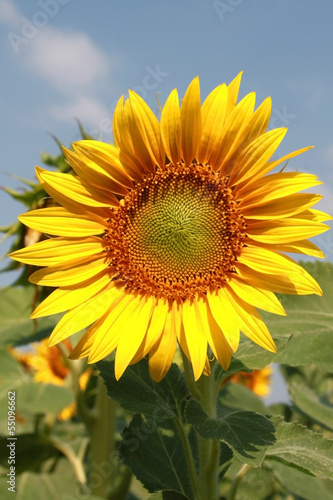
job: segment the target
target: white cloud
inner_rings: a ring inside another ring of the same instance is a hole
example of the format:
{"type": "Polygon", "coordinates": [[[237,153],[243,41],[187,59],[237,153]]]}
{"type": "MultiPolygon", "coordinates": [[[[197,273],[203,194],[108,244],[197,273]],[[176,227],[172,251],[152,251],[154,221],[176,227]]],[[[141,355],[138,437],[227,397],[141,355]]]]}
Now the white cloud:
{"type": "Polygon", "coordinates": [[[66,93],[81,92],[90,88],[96,83],[107,76],[110,67],[110,63],[107,57],[91,39],[84,33],[65,32],[51,27],[45,27],[30,41],[26,48],[25,61],[30,70],[34,72],[60,90],[66,93]]]}
{"type": "Polygon", "coordinates": [[[9,0],[0,0],[0,21],[1,21],[10,26],[14,26],[18,24],[20,20],[21,16],[21,15],[19,11],[15,5],[9,0]]]}
{"type": "Polygon", "coordinates": [[[55,119],[59,121],[69,122],[72,123],[75,118],[79,118],[86,126],[91,126],[97,129],[101,120],[111,117],[111,112],[97,100],[87,97],[83,97],[74,102],[56,105],[52,105],[49,109],[50,115],[55,119]]]}

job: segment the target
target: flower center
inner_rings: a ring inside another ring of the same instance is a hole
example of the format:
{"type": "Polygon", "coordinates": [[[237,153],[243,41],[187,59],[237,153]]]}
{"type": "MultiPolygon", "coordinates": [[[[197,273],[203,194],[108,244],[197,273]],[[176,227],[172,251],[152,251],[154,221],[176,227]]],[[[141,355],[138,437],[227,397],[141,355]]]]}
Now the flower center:
{"type": "Polygon", "coordinates": [[[243,245],[244,233],[244,220],[238,209],[231,190],[228,186],[228,179],[220,176],[206,166],[193,164],[187,167],[181,164],[176,167],[170,165],[147,177],[133,189],[110,219],[110,228],[103,237],[109,242],[108,250],[110,259],[110,265],[115,271],[119,279],[124,280],[128,289],[144,294],[148,293],[158,297],[163,297],[175,300],[184,300],[188,297],[222,285],[226,278],[227,273],[233,270],[234,260],[243,245]]]}

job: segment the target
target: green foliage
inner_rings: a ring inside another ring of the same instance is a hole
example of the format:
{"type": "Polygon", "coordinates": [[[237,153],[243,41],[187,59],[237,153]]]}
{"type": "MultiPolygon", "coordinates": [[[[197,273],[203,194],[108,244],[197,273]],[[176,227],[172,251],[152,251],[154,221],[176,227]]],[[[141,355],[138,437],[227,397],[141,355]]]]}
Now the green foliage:
{"type": "Polygon", "coordinates": [[[216,420],[211,419],[198,401],[191,399],[186,406],[186,415],[188,423],[192,424],[199,434],[205,439],[217,439],[228,445],[239,460],[254,467],[259,467],[261,464],[269,447],[275,442],[275,429],[273,424],[264,416],[254,412],[248,411],[239,411],[230,413],[222,419],[216,420]]]}
{"type": "Polygon", "coordinates": [[[171,418],[163,422],[163,429],[158,427],[156,420],[143,417],[135,414],[129,426],[122,431],[122,442],[120,448],[120,456],[123,461],[133,472],[150,492],[162,490],[172,490],[183,495],[187,498],[193,498],[193,493],[189,476],[186,466],[186,458],[182,441],[178,428],[171,418]]]}
{"type": "Polygon", "coordinates": [[[0,289],[0,315],[1,319],[0,328],[0,346],[4,347],[10,345],[14,346],[27,344],[27,343],[41,340],[49,336],[59,319],[59,315],[40,319],[32,321],[29,317],[34,307],[38,293],[37,288],[31,287],[26,288],[10,287],[0,289]]]}
{"type": "Polygon", "coordinates": [[[322,434],[316,433],[296,423],[287,423],[276,417],[273,420],[276,426],[276,442],[267,450],[266,459],[272,459],[312,475],[326,479],[333,480],[333,440],[326,439],[322,434]]]}

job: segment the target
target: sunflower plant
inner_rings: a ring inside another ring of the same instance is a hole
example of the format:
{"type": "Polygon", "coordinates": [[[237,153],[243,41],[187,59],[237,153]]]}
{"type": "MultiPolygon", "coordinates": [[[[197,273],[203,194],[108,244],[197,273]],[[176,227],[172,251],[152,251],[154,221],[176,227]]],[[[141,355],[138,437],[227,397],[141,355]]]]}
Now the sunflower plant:
{"type": "Polygon", "coordinates": [[[299,264],[288,255],[293,253],[322,258],[324,253],[308,239],[325,232],[332,217],[314,207],[322,196],[302,192],[321,184],[315,175],[286,170],[285,163],[311,148],[302,148],[277,159],[272,158],[286,133],[286,128],[269,129],[271,102],[269,97],[255,109],[255,92],[238,99],[241,73],[229,84],[216,87],[201,104],[199,78],[192,80],[180,105],[177,89],[170,93],[158,119],[140,96],[130,90],[128,99],[117,102],[113,122],[114,146],[85,135],[69,149],[65,148],[53,164],[55,171],[36,167],[37,181],[25,195],[29,209],[15,226],[20,236],[9,256],[23,267],[31,287],[2,290],[4,325],[3,344],[25,345],[40,339],[43,343],[35,349],[41,359],[46,349],[58,349],[52,368],[62,372],[61,381],[35,373],[45,361],[24,362],[30,347],[20,347],[23,352],[3,351],[3,359],[21,375],[18,393],[49,381],[54,401],[62,399],[59,390],[76,401],[65,423],[58,415],[68,405],[37,404],[35,427],[27,427],[25,438],[37,457],[34,469],[22,467],[20,481],[27,482],[32,499],[41,486],[62,492],[63,498],[106,499],[228,500],[239,499],[273,500],[290,499],[333,499],[333,461],[332,328],[330,307],[332,264],[299,264]],[[266,395],[271,362],[281,363],[292,402],[268,407],[260,397],[266,395]],[[23,333],[17,332],[13,316],[27,322],[27,310],[33,308],[30,324],[23,333]],[[30,232],[35,238],[21,238],[30,232]],[[25,373],[34,365],[34,373],[25,373]]]}

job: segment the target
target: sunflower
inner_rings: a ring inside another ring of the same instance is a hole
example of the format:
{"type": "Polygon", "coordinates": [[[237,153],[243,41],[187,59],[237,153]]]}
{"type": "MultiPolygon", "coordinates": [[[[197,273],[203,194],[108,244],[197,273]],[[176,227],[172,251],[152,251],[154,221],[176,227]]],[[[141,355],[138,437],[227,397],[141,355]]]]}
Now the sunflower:
{"type": "Polygon", "coordinates": [[[120,99],[114,112],[113,129],[115,145],[89,140],[74,142],[72,151],[64,149],[64,153],[76,175],[53,173],[36,167],[37,176],[43,188],[60,206],[31,211],[19,217],[23,224],[53,237],[13,253],[11,257],[24,263],[45,267],[30,276],[31,283],[58,288],[31,314],[35,318],[68,310],[51,333],[50,346],[85,328],[89,327],[70,355],[74,358],[88,357],[88,363],[96,362],[115,350],[115,373],[118,380],[128,365],[148,356],[151,376],[157,381],[163,379],[171,364],[178,344],[192,364],[195,380],[209,370],[208,356],[212,353],[226,371],[238,346],[241,332],[265,349],[275,352],[275,344],[256,307],[284,316],[284,309],[273,292],[296,294],[321,294],[321,289],[312,277],[284,252],[324,257],[321,251],[306,239],[329,229],[322,222],[331,217],[311,207],[322,198],[318,195],[298,192],[321,183],[314,175],[282,171],[268,175],[273,169],[308,149],[300,149],[276,160],[270,160],[286,133],[286,128],[268,129],[272,102],[269,97],[255,110],[255,93],[249,93],[237,104],[241,73],[227,86],[223,84],[214,89],[201,105],[199,79],[195,78],[189,85],[180,107],[176,88],[171,92],[162,110],[160,122],[139,95],[130,91],[128,100],[120,99]]]}
{"type": "Polygon", "coordinates": [[[243,385],[259,396],[264,397],[270,394],[271,390],[271,379],[273,372],[272,368],[269,365],[261,369],[254,369],[251,373],[247,372],[238,372],[231,376],[229,380],[236,383],[243,385]]]}
{"type": "MultiPolygon", "coordinates": [[[[58,346],[49,347],[46,338],[40,342],[30,344],[30,349],[23,351],[11,348],[10,351],[15,358],[23,365],[27,372],[31,373],[35,382],[60,386],[65,386],[68,382],[68,378],[70,375],[70,370],[63,354],[58,346]]],[[[76,412],[76,404],[73,400],[71,404],[65,407],[58,413],[57,417],[61,420],[69,420],[76,412]]],[[[80,391],[84,391],[91,375],[91,370],[87,369],[80,375],[79,380],[80,391]]],[[[72,351],[72,345],[67,338],[64,342],[65,347],[68,351],[72,351]]]]}

